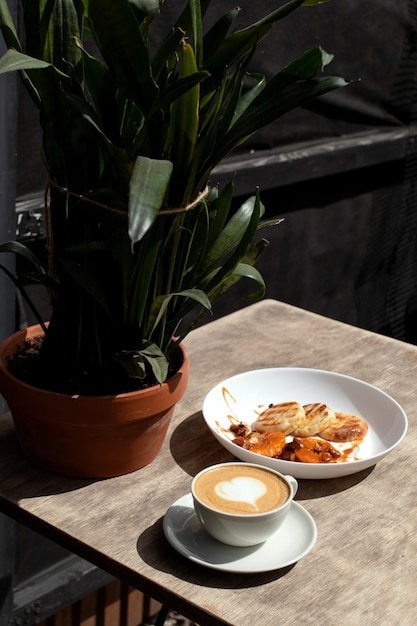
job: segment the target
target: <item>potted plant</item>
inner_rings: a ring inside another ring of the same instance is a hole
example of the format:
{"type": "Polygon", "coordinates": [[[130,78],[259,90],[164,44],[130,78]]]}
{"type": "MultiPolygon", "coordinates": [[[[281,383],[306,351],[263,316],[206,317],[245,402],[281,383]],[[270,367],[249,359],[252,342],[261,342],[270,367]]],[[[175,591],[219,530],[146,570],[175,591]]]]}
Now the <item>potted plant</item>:
{"type": "Polygon", "coordinates": [[[2,243],[0,251],[20,254],[32,265],[31,277],[47,288],[53,311],[48,325],[40,317],[26,295],[19,276],[10,275],[39,319],[39,325],[7,340],[0,353],[0,389],[11,408],[22,447],[30,458],[47,469],[75,475],[101,476],[125,473],[149,463],[161,447],[173,405],[185,391],[188,361],[183,339],[215,302],[235,282],[245,276],[258,282],[256,297],[262,295],[265,285],[254,265],[268,242],[255,240],[257,232],[266,224],[259,191],[237,208],[232,204],[233,181],[222,190],[209,185],[212,170],[223,158],[261,128],[297,106],[347,83],[343,79],[319,74],[333,58],[320,48],[310,50],[282,69],[269,81],[252,69],[256,49],[275,23],[302,5],[317,5],[321,0],[291,0],[245,28],[233,29],[239,8],[228,12],[205,32],[203,24],[211,0],[187,0],[178,19],[156,46],[151,38],[153,24],[160,14],[160,0],[22,0],[25,35],[25,49],[20,41],[5,0],[0,0],[0,26],[8,50],[0,60],[0,72],[18,71],[39,112],[43,135],[43,158],[47,174],[47,268],[24,246],[15,242],[2,243]],[[149,448],[157,417],[144,424],[140,412],[149,410],[150,398],[162,394],[166,406],[156,410],[158,418],[168,410],[158,435],[156,448],[140,460],[139,451],[149,448]],[[115,455],[122,414],[129,417],[125,435],[137,442],[123,441],[120,445],[122,460],[111,463],[109,457],[115,455]],[[97,466],[77,467],[82,453],[90,459],[98,455],[97,466]],[[145,405],[133,421],[133,407],[144,394],[145,405]],[[35,391],[27,417],[22,401],[35,391]],[[115,415],[104,417],[103,401],[109,402],[115,415]],[[103,445],[105,425],[110,430],[110,444],[103,445]],[[53,407],[51,397],[64,402],[65,409],[53,407]],[[85,402],[88,416],[81,418],[81,403],[85,402]],[[82,442],[73,441],[80,425],[82,442]],[[44,439],[49,435],[60,438],[58,442],[44,439]]]}

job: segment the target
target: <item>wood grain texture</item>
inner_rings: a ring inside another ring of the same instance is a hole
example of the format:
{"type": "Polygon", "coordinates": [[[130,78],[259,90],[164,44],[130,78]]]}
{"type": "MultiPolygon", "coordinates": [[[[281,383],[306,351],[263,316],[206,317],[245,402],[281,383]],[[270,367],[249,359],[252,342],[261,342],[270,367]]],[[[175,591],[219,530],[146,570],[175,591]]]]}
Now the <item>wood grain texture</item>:
{"type": "Polygon", "coordinates": [[[148,467],[126,476],[100,481],[72,479],[51,475],[30,465],[20,453],[9,414],[0,420],[0,510],[53,539],[204,626],[227,624],[242,626],[286,624],[397,624],[412,625],[415,615],[414,598],[417,570],[417,458],[416,407],[417,347],[331,320],[275,301],[265,300],[194,331],[186,341],[191,357],[190,382],[185,396],[177,408],[162,452],[148,467]],[[316,518],[319,539],[309,555],[288,569],[254,575],[221,573],[193,564],[172,550],[162,534],[162,517],[172,502],[189,491],[192,477],[206,465],[232,458],[209,434],[201,414],[202,400],[211,387],[224,378],[246,370],[284,366],[323,368],[360,378],[390,393],[404,408],[409,418],[409,431],[404,441],[374,468],[341,479],[301,481],[296,499],[316,518]]]}

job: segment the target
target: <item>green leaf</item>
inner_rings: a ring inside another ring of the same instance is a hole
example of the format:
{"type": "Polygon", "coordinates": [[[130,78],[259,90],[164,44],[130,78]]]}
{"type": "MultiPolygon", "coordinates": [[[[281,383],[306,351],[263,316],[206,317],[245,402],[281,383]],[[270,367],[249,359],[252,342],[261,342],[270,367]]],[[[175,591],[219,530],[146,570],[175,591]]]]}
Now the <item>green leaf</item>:
{"type": "Polygon", "coordinates": [[[150,306],[155,289],[154,284],[158,282],[155,276],[160,261],[159,256],[163,242],[155,231],[156,229],[160,233],[162,229],[162,224],[160,223],[155,225],[153,229],[146,234],[141,245],[139,245],[132,273],[129,277],[129,281],[131,286],[129,290],[129,299],[126,317],[128,330],[134,335],[138,327],[146,326],[146,314],[150,306]]]}
{"type": "Polygon", "coordinates": [[[139,12],[144,16],[149,15],[153,15],[159,12],[159,0],[129,0],[129,3],[139,12]]]}
{"type": "Polygon", "coordinates": [[[83,58],[84,77],[86,88],[91,99],[96,117],[105,135],[113,142],[119,142],[118,112],[116,102],[116,95],[114,83],[111,79],[108,69],[102,61],[89,54],[85,49],[81,47],[83,58]]]}
{"type": "Polygon", "coordinates": [[[82,25],[81,14],[81,6],[79,0],[54,0],[54,2],[47,3],[41,16],[40,25],[44,31],[41,35],[41,55],[44,60],[49,62],[59,69],[71,74],[81,59],[81,52],[76,42],[80,38],[82,25]]]}
{"type": "Polygon", "coordinates": [[[142,356],[139,351],[120,351],[117,355],[117,359],[120,364],[125,370],[130,378],[136,378],[141,380],[145,378],[146,372],[145,362],[142,356]]]}
{"type": "Polygon", "coordinates": [[[203,55],[203,34],[202,19],[201,4],[199,0],[189,0],[190,11],[192,28],[191,27],[191,32],[196,62],[197,67],[201,67],[202,63],[203,55]]]}
{"type": "Polygon", "coordinates": [[[9,48],[0,59],[0,74],[9,72],[33,69],[44,69],[50,66],[50,64],[40,59],[33,58],[15,50],[9,48]]]}
{"type": "Polygon", "coordinates": [[[40,275],[46,275],[47,273],[35,254],[28,247],[21,243],[16,241],[10,241],[4,243],[0,245],[0,253],[11,253],[19,255],[35,267],[37,271],[40,275]]]}
{"type": "Polygon", "coordinates": [[[150,110],[149,115],[152,115],[162,109],[167,109],[184,95],[209,77],[208,72],[195,72],[193,74],[179,78],[175,81],[169,84],[165,90],[161,91],[160,95],[155,101],[150,110]]]}
{"type": "MultiPolygon", "coordinates": [[[[32,276],[33,279],[43,283],[47,283],[47,275],[45,270],[34,253],[24,245],[19,242],[14,241],[10,241],[0,245],[0,253],[11,253],[19,255],[35,267],[36,272],[32,276]]],[[[0,269],[4,272],[17,288],[20,292],[23,298],[37,320],[46,332],[44,322],[34,303],[27,293],[23,281],[9,270],[9,268],[2,264],[0,264],[0,269]]]]}
{"type": "Polygon", "coordinates": [[[315,6],[317,5],[326,3],[330,1],[331,0],[304,0],[303,2],[303,6],[315,6]]]}
{"type": "Polygon", "coordinates": [[[152,65],[151,67],[154,78],[158,81],[159,77],[166,68],[176,63],[176,56],[178,48],[184,36],[184,32],[180,28],[175,28],[164,40],[156,51],[152,60],[152,65]]]}
{"type": "Polygon", "coordinates": [[[256,22],[245,28],[234,32],[220,43],[212,55],[206,59],[202,69],[205,69],[212,73],[215,73],[222,70],[225,66],[229,66],[249,52],[263,39],[267,36],[270,31],[273,24],[279,20],[287,16],[300,6],[304,0],[289,0],[291,1],[268,14],[256,22]]]}
{"type": "Polygon", "coordinates": [[[31,311],[38,322],[42,327],[44,332],[46,332],[46,327],[44,321],[41,316],[33,301],[29,296],[21,281],[18,277],[13,274],[6,266],[0,263],[0,268],[5,274],[13,283],[20,293],[28,307],[31,311]]]}
{"type": "MultiPolygon", "coordinates": [[[[257,211],[256,209],[257,203],[253,196],[244,202],[222,229],[219,234],[206,254],[204,265],[206,271],[221,262],[228,253],[235,248],[236,245],[241,243],[257,211]]],[[[264,212],[259,208],[259,216],[264,212]]]]}
{"type": "Polygon", "coordinates": [[[238,101],[235,110],[235,114],[231,120],[230,128],[236,123],[259,94],[265,87],[267,83],[264,75],[251,73],[250,77],[256,81],[256,85],[243,94],[238,101]]]}
{"type": "Polygon", "coordinates": [[[312,78],[321,68],[321,67],[333,57],[321,49],[317,48],[306,52],[302,57],[293,62],[273,78],[250,103],[223,138],[218,141],[217,147],[210,159],[209,168],[221,161],[225,156],[259,130],[295,108],[330,91],[347,86],[348,82],[342,78],[330,76],[326,77],[312,78]]]}
{"type": "Polygon", "coordinates": [[[306,51],[304,54],[291,62],[284,68],[270,81],[275,89],[288,83],[292,83],[300,81],[306,81],[313,78],[326,66],[334,59],[334,55],[328,53],[320,47],[316,47],[306,51]]]}
{"type": "Polygon", "coordinates": [[[57,98],[63,98],[62,86],[69,80],[68,76],[50,64],[42,60],[31,57],[14,49],[10,49],[0,58],[0,74],[16,71],[20,72],[23,81],[29,93],[36,105],[40,108],[42,107],[52,115],[52,110],[58,116],[57,98]]]}
{"type": "MultiPolygon", "coordinates": [[[[188,37],[193,31],[193,19],[194,19],[192,6],[190,2],[187,2],[182,13],[175,24],[173,28],[180,28],[188,37]]],[[[203,18],[212,0],[192,0],[195,1],[199,1],[201,15],[203,18]]]]}
{"type": "MultiPolygon", "coordinates": [[[[190,166],[192,162],[198,135],[199,117],[200,81],[198,80],[195,84],[176,100],[172,103],[169,127],[167,134],[167,142],[166,151],[173,163],[173,184],[172,193],[174,206],[184,206],[191,200],[190,193],[184,195],[184,191],[188,189],[190,166]]],[[[197,74],[197,66],[193,48],[184,41],[181,47],[179,75],[179,79],[191,78],[197,74]]]]}
{"type": "MultiPolygon", "coordinates": [[[[222,137],[239,118],[242,113],[256,96],[258,92],[257,87],[255,90],[246,88],[247,80],[249,76],[248,71],[253,55],[254,50],[240,63],[238,65],[236,71],[233,76],[225,76],[224,89],[222,85],[222,96],[219,100],[218,113],[213,119],[211,128],[204,139],[204,143],[215,145],[218,143],[218,137],[222,137]],[[244,89],[247,91],[242,95],[244,89]]],[[[263,88],[262,81],[263,77],[261,77],[261,89],[263,88]]]]}
{"type": "Polygon", "coordinates": [[[138,157],[135,163],[130,184],[129,199],[129,227],[128,231],[133,247],[135,243],[139,242],[154,222],[163,203],[170,181],[173,168],[171,161],[150,159],[146,157],[138,157]]]}
{"type": "Polygon", "coordinates": [[[210,207],[210,214],[211,218],[209,234],[207,244],[210,248],[220,235],[230,214],[233,199],[234,189],[234,180],[232,179],[222,190],[219,195],[210,207]]]}
{"type": "Polygon", "coordinates": [[[239,263],[237,267],[234,270],[231,276],[232,280],[236,279],[247,278],[256,281],[260,285],[260,289],[256,292],[247,297],[251,299],[258,299],[264,296],[266,290],[266,286],[263,278],[261,274],[256,267],[246,263],[239,263]]]}
{"type": "Polygon", "coordinates": [[[159,347],[154,343],[147,341],[143,341],[138,349],[134,350],[128,350],[120,351],[117,356],[119,362],[125,369],[130,377],[141,379],[145,378],[147,371],[147,365],[150,366],[153,374],[158,383],[162,384],[166,380],[168,373],[168,362],[166,357],[159,347]]]}
{"type": "Polygon", "coordinates": [[[88,7],[88,14],[91,19],[93,33],[114,80],[121,92],[128,98],[137,102],[145,114],[149,111],[155,99],[158,95],[158,87],[151,74],[151,67],[147,43],[142,37],[138,23],[134,18],[133,9],[129,4],[128,0],[89,0],[88,7]]]}
{"type": "MultiPolygon", "coordinates": [[[[240,262],[232,272],[225,276],[223,276],[221,280],[216,280],[213,287],[209,293],[210,298],[214,305],[231,287],[243,278],[247,278],[253,280],[259,284],[260,288],[255,292],[245,297],[248,299],[253,300],[257,300],[265,295],[266,287],[264,280],[260,272],[251,264],[240,262]]],[[[260,255],[268,245],[267,241],[263,240],[258,243],[256,249],[258,250],[260,255]]],[[[214,271],[210,277],[211,280],[216,277],[216,271],[214,271]]]]}
{"type": "Polygon", "coordinates": [[[226,37],[235,18],[241,13],[241,7],[236,7],[219,19],[204,36],[204,52],[205,58],[210,57],[218,47],[220,42],[222,42],[226,37]]]}
{"type": "Polygon", "coordinates": [[[155,344],[151,343],[146,349],[142,349],[140,352],[144,359],[151,367],[154,376],[158,383],[162,384],[166,380],[168,373],[168,361],[165,355],[159,347],[155,344]]]}
{"type": "MultiPolygon", "coordinates": [[[[286,17],[296,10],[299,7],[304,4],[305,0],[290,0],[290,1],[265,16],[256,22],[251,26],[246,28],[249,30],[256,26],[268,24],[272,24],[286,17]]],[[[313,0],[314,2],[318,0],[313,0]]]]}
{"type": "Polygon", "coordinates": [[[153,301],[149,317],[147,334],[152,337],[158,325],[161,321],[166,313],[169,304],[174,298],[179,297],[193,300],[208,310],[211,310],[211,302],[205,292],[199,289],[189,289],[166,295],[160,295],[153,301]]]}
{"type": "Polygon", "coordinates": [[[7,0],[0,0],[0,30],[1,30],[7,47],[11,49],[15,49],[22,52],[22,47],[12,18],[9,9],[7,0]]]}
{"type": "MultiPolygon", "coordinates": [[[[248,299],[257,299],[265,294],[265,284],[262,275],[253,267],[265,249],[269,244],[268,240],[262,239],[251,245],[245,254],[233,273],[224,277],[218,282],[216,281],[209,294],[209,298],[213,305],[236,283],[242,278],[246,277],[254,280],[260,285],[260,289],[256,292],[247,296],[248,299]]],[[[188,327],[194,328],[200,320],[205,314],[205,310],[199,310],[192,318],[188,327]]],[[[210,281],[218,273],[216,268],[208,278],[210,281]]],[[[185,330],[180,340],[182,341],[190,330],[185,330]]]]}

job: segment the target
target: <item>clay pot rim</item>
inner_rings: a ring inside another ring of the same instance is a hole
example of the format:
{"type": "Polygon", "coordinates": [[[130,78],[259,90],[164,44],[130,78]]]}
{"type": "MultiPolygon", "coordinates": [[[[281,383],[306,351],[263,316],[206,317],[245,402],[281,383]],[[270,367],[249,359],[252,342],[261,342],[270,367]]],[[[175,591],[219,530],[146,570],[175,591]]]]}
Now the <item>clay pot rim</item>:
{"type": "Polygon", "coordinates": [[[35,386],[25,382],[12,374],[8,368],[5,359],[10,353],[10,348],[37,337],[41,337],[44,333],[40,323],[15,332],[4,340],[0,345],[0,373],[11,382],[19,385],[22,389],[35,390],[40,395],[44,394],[74,400],[81,399],[86,403],[90,402],[94,404],[101,401],[106,402],[117,399],[118,402],[127,401],[131,399],[132,395],[140,393],[143,397],[151,397],[165,392],[169,394],[173,393],[188,370],[189,362],[189,354],[187,349],[183,343],[178,344],[178,349],[182,352],[183,358],[181,366],[175,374],[161,384],[156,384],[150,387],[121,393],[94,395],[70,394],[54,391],[35,386]]]}

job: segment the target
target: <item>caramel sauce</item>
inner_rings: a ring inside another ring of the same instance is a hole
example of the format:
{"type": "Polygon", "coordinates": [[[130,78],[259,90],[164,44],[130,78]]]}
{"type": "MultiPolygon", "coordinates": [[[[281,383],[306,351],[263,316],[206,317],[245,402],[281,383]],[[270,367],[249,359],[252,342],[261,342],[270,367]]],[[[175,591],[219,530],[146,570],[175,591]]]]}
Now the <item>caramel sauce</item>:
{"type": "Polygon", "coordinates": [[[338,462],[345,462],[351,460],[360,460],[360,458],[358,457],[351,457],[355,450],[357,448],[362,444],[364,439],[363,439],[352,442],[351,443],[351,447],[347,448],[341,452],[341,457],[338,462]]]}

